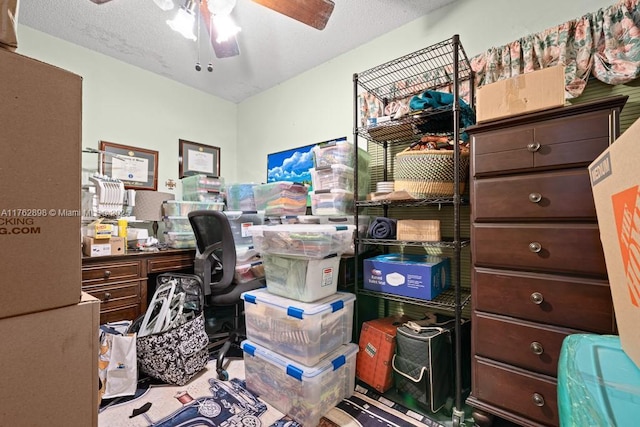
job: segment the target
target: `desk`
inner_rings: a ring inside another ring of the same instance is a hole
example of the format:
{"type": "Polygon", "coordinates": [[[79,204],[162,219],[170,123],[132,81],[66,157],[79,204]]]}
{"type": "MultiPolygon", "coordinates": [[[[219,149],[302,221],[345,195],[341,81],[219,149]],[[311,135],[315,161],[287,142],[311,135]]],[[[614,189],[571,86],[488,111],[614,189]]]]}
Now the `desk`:
{"type": "Polygon", "coordinates": [[[170,249],[157,252],[141,252],[133,251],[123,255],[96,257],[82,257],[82,290],[101,300],[100,324],[123,320],[134,320],[146,311],[148,302],[149,294],[155,290],[155,278],[158,273],[171,272],[192,273],[195,255],[195,249],[170,249]]]}

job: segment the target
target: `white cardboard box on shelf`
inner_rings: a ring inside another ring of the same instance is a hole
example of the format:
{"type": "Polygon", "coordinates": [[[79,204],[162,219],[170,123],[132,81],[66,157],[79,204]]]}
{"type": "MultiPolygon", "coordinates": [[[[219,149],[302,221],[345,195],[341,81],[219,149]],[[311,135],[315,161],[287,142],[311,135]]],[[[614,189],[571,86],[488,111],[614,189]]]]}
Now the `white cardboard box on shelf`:
{"type": "Polygon", "coordinates": [[[593,193],[614,307],[622,348],[640,369],[640,282],[640,260],[638,256],[640,244],[640,176],[637,171],[640,160],[640,121],[636,121],[606,150],[590,164],[589,169],[593,193]]]}
{"type": "Polygon", "coordinates": [[[328,355],[324,360],[313,366],[303,365],[248,340],[244,340],[241,345],[244,353],[245,372],[247,388],[258,395],[265,401],[280,411],[288,415],[303,426],[317,426],[321,418],[343,399],[351,396],[355,388],[356,355],[359,347],[352,343],[342,345],[328,355]]]}
{"type": "Polygon", "coordinates": [[[355,295],[349,293],[339,292],[312,303],[302,302],[272,294],[264,288],[243,293],[242,298],[245,302],[246,333],[248,339],[297,362],[310,366],[316,364],[339,346],[350,342],[352,337],[353,314],[355,295]]]}

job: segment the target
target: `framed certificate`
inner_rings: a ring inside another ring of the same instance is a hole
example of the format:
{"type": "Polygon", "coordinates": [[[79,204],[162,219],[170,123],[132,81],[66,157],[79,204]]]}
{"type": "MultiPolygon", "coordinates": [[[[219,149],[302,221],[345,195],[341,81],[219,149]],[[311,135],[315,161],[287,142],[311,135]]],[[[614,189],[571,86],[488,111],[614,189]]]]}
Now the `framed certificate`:
{"type": "Polygon", "coordinates": [[[200,174],[206,175],[210,177],[220,177],[220,148],[180,139],[179,142],[179,178],[200,174]]]}
{"type": "Polygon", "coordinates": [[[125,189],[157,190],[158,168],[158,151],[138,148],[104,141],[100,141],[100,145],[102,168],[103,173],[112,178],[121,180],[124,183],[125,189]]]}

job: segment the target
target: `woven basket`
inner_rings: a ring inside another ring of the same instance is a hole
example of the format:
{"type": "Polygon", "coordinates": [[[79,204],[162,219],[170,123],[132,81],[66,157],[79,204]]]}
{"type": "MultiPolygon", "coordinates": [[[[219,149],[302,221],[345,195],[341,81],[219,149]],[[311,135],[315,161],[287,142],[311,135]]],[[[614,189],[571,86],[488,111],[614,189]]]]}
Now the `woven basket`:
{"type": "MultiPolygon", "coordinates": [[[[408,148],[396,155],[394,191],[406,191],[414,197],[421,198],[435,196],[450,196],[454,194],[454,150],[412,150],[408,148]]],[[[468,176],[469,166],[469,152],[461,152],[459,158],[459,178],[460,182],[459,189],[460,193],[464,192],[464,186],[468,176]]]]}

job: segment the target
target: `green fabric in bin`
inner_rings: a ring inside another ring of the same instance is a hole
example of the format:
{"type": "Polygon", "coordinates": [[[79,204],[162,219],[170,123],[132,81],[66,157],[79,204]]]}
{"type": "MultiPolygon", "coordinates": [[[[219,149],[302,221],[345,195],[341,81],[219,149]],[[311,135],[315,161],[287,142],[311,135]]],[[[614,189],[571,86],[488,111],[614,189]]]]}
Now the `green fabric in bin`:
{"type": "Polygon", "coordinates": [[[627,426],[640,425],[640,370],[621,348],[619,336],[610,335],[574,334],[566,337],[562,345],[558,367],[558,400],[560,424],[562,427],[575,426],[627,426]]]}

